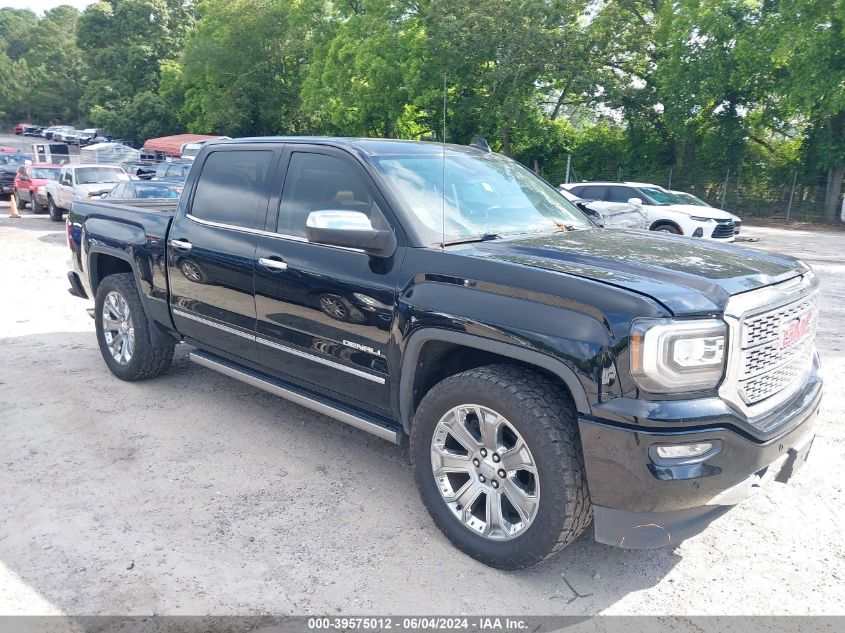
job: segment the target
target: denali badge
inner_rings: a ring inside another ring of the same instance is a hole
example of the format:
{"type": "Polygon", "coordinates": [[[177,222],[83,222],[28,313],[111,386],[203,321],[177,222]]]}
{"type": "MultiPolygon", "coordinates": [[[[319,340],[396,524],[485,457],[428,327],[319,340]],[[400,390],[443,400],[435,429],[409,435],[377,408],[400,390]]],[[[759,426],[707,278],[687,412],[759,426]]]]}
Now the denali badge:
{"type": "Polygon", "coordinates": [[[370,347],[361,344],[346,340],[343,340],[343,344],[350,347],[357,349],[361,351],[380,356],[382,355],[380,350],[376,350],[370,347]]]}
{"type": "Polygon", "coordinates": [[[813,322],[813,316],[811,312],[808,312],[782,325],[781,330],[781,348],[786,349],[802,339],[810,332],[813,322]]]}

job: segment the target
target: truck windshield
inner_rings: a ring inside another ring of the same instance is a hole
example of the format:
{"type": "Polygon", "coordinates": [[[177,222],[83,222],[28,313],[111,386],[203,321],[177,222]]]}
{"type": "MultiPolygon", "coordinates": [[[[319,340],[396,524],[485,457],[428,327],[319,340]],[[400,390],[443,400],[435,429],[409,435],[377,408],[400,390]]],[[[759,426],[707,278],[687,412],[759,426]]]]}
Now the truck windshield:
{"type": "Polygon", "coordinates": [[[80,168],[76,171],[77,181],[78,184],[90,184],[116,182],[129,180],[129,176],[120,168],[95,167],[80,168]]]}
{"type": "Polygon", "coordinates": [[[33,168],[32,177],[36,179],[57,180],[59,179],[60,168],[33,168]]]}
{"type": "Polygon", "coordinates": [[[432,244],[496,235],[502,236],[567,229],[585,229],[591,226],[585,216],[556,190],[515,161],[497,154],[476,155],[451,152],[445,156],[432,154],[382,157],[373,160],[422,227],[425,240],[432,244]]]}
{"type": "Polygon", "coordinates": [[[25,164],[26,160],[27,160],[26,156],[18,154],[0,154],[0,165],[20,165],[25,164]]]}

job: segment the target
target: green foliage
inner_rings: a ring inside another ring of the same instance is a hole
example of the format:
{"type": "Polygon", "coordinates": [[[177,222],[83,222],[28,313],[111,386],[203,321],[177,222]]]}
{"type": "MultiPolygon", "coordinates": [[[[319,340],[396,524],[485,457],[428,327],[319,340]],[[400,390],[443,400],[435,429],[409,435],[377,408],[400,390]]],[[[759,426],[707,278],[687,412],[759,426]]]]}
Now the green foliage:
{"type": "Polygon", "coordinates": [[[444,92],[447,100],[445,140],[462,144],[484,136],[494,149],[513,156],[554,183],[563,181],[570,152],[575,177],[647,180],[687,188],[712,200],[733,202],[741,192],[759,208],[780,203],[797,170],[803,179],[825,185],[800,196],[825,199],[829,219],[838,203],[845,164],[845,0],[425,0],[105,0],[88,7],[81,16],[72,7],[57,7],[40,18],[28,10],[0,9],[0,117],[64,123],[91,122],[133,140],[185,130],[233,135],[321,134],[443,139],[444,92]]]}

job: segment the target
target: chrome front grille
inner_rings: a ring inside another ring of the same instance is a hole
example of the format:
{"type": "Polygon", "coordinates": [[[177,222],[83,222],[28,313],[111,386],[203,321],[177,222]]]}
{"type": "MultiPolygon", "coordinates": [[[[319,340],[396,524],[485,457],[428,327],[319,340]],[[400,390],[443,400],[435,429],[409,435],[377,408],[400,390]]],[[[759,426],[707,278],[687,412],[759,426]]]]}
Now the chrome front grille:
{"type": "Polygon", "coordinates": [[[735,226],[733,220],[717,220],[717,225],[714,229],[711,235],[712,238],[726,238],[734,236],[735,226]]]}
{"type": "Polygon", "coordinates": [[[740,320],[741,344],[739,355],[740,366],[737,377],[737,389],[743,401],[748,405],[755,405],[775,395],[793,391],[810,366],[814,351],[814,343],[818,313],[818,294],[815,293],[770,310],[745,316],[740,320]],[[792,334],[800,331],[800,336],[794,341],[789,340],[792,334]]]}

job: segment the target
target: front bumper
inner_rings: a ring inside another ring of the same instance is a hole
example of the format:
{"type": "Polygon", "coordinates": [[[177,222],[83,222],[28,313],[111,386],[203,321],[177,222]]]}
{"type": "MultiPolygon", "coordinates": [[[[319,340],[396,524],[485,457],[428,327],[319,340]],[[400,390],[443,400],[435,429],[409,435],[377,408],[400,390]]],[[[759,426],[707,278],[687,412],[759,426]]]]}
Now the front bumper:
{"type": "MultiPolygon", "coordinates": [[[[625,548],[655,548],[677,543],[704,530],[709,524],[743,499],[757,492],[771,480],[786,482],[804,463],[812,445],[821,394],[821,382],[816,380],[795,398],[800,407],[784,407],[780,434],[762,441],[721,417],[718,424],[689,426],[689,420],[677,420],[684,428],[658,427],[638,428],[592,417],[580,417],[579,423],[589,490],[594,509],[595,535],[597,541],[625,548]],[[721,442],[721,450],[702,463],[661,467],[648,455],[651,444],[693,443],[706,440],[721,442]]],[[[642,425],[648,424],[650,420],[640,419],[642,425]]]]}

